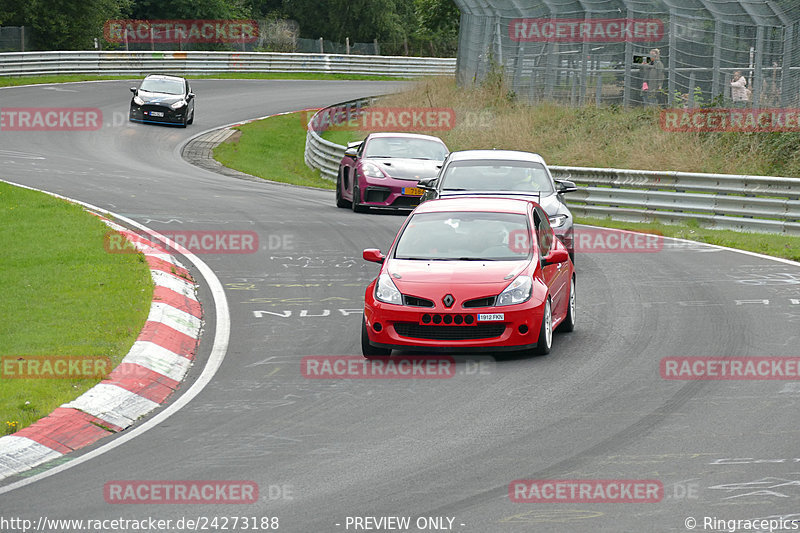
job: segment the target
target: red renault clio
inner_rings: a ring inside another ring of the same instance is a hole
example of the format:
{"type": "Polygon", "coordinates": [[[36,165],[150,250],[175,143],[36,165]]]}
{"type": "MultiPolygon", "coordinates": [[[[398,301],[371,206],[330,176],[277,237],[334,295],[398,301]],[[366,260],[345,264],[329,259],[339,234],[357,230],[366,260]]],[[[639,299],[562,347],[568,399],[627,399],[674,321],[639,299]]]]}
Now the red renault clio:
{"type": "Polygon", "coordinates": [[[572,332],[575,324],[575,271],[566,249],[555,235],[541,206],[532,200],[490,197],[456,197],[429,201],[416,208],[406,220],[387,255],[376,249],[363,250],[363,259],[382,264],[379,275],[366,289],[361,339],[363,355],[367,357],[389,356],[392,350],[458,353],[465,352],[527,351],[546,355],[551,349],[553,328],[572,332]]]}

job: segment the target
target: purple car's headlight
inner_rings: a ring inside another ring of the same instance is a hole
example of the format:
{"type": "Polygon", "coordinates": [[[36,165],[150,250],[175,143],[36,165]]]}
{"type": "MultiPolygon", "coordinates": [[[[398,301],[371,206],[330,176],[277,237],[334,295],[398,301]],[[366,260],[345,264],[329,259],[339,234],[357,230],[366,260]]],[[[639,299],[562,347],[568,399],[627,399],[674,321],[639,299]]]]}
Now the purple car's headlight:
{"type": "Polygon", "coordinates": [[[364,176],[371,178],[385,178],[385,176],[378,166],[373,163],[367,162],[362,164],[361,170],[364,176]]]}

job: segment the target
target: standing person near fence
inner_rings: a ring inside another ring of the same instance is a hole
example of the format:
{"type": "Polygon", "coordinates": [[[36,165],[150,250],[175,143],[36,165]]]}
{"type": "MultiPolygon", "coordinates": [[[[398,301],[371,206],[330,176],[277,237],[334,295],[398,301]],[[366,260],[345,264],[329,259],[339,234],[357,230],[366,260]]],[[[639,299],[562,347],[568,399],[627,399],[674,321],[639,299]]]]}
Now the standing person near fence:
{"type": "Polygon", "coordinates": [[[644,80],[643,85],[644,101],[646,105],[654,105],[658,104],[659,97],[658,96],[661,91],[664,80],[664,66],[660,59],[660,50],[655,48],[650,50],[648,61],[642,64],[642,69],[644,74],[643,78],[644,80]]]}
{"type": "Polygon", "coordinates": [[[749,101],[750,91],[747,87],[747,79],[742,75],[740,71],[735,71],[731,83],[730,81],[731,91],[731,97],[734,107],[745,107],[748,101],[749,101]]]}

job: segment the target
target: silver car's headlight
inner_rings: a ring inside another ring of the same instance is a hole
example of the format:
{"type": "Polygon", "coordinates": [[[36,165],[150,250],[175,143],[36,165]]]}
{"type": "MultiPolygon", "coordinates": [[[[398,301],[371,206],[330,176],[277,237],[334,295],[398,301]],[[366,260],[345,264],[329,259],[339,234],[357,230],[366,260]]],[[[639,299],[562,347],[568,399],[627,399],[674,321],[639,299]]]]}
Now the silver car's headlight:
{"type": "Polygon", "coordinates": [[[384,178],[385,176],[378,166],[373,163],[367,162],[362,164],[362,172],[364,176],[372,178],[384,178]]]}
{"type": "Polygon", "coordinates": [[[144,105],[144,101],[137,95],[138,96],[134,96],[133,100],[135,104],[140,106],[143,105],[144,105]]]}
{"type": "Polygon", "coordinates": [[[402,305],[402,296],[389,275],[384,273],[385,274],[380,275],[376,283],[375,290],[375,295],[378,300],[386,303],[402,305]]]}
{"type": "Polygon", "coordinates": [[[550,224],[552,228],[557,228],[561,227],[565,224],[568,219],[568,215],[559,214],[561,215],[556,215],[548,217],[550,224]]]}
{"type": "Polygon", "coordinates": [[[173,109],[177,109],[185,106],[188,103],[184,100],[180,100],[170,105],[170,108],[173,109]]]}
{"type": "Polygon", "coordinates": [[[532,291],[532,276],[520,275],[506,287],[497,299],[496,306],[502,306],[522,303],[530,299],[532,291]]]}

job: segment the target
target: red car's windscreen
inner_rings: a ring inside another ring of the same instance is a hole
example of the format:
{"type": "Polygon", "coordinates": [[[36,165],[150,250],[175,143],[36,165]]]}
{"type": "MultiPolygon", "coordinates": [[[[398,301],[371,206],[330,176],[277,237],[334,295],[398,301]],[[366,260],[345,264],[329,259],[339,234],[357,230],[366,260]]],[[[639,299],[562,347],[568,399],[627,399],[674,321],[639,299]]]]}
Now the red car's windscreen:
{"type": "Polygon", "coordinates": [[[445,213],[422,213],[414,214],[399,238],[394,254],[395,259],[435,260],[487,260],[498,261],[527,259],[530,255],[530,246],[519,247],[513,237],[520,234],[530,235],[527,216],[521,214],[484,212],[447,212],[445,213]]]}

